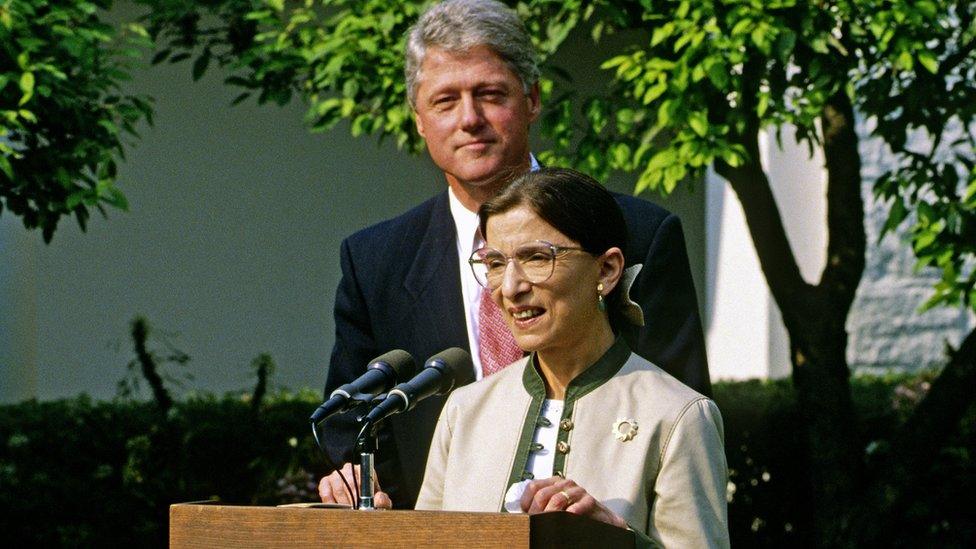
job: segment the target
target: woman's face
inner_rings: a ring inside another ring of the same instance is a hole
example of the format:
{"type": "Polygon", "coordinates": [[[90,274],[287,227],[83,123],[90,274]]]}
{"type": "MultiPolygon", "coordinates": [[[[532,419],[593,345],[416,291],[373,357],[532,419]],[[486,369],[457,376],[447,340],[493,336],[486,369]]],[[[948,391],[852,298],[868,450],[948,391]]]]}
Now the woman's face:
{"type": "MultiPolygon", "coordinates": [[[[512,260],[507,266],[502,284],[491,293],[494,301],[499,305],[516,341],[523,350],[542,352],[553,350],[565,352],[590,343],[588,336],[597,334],[604,323],[609,327],[605,314],[598,309],[598,283],[604,282],[603,295],[609,294],[617,277],[607,278],[603,259],[581,251],[565,251],[557,255],[552,274],[547,280],[533,284],[529,282],[512,260]]],[[[559,247],[579,247],[579,243],[572,240],[544,221],[527,206],[519,206],[506,212],[492,216],[487,223],[487,247],[493,248],[511,257],[518,246],[542,240],[559,247]]]]}

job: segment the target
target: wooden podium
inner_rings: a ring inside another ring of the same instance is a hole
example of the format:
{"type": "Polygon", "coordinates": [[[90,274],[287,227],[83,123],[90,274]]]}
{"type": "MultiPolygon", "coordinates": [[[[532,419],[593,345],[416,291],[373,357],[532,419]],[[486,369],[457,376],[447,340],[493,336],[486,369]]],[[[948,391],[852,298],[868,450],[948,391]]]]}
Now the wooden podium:
{"type": "Polygon", "coordinates": [[[234,506],[206,503],[172,504],[170,511],[169,539],[171,548],[227,548],[240,549],[256,547],[481,547],[517,548],[556,547],[634,547],[634,537],[631,532],[600,522],[564,512],[548,513],[530,516],[522,514],[421,511],[357,511],[346,509],[234,506]]]}

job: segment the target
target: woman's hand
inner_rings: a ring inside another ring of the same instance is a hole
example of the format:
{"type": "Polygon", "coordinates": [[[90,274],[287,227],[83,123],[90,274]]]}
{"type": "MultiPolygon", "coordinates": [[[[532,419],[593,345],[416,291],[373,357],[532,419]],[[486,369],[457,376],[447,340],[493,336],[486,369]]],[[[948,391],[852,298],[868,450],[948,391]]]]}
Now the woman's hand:
{"type": "Polygon", "coordinates": [[[523,511],[530,514],[554,511],[565,511],[584,516],[622,528],[628,528],[626,521],[621,517],[600,503],[583,488],[577,485],[575,481],[555,476],[544,480],[535,480],[528,484],[520,502],[523,511]]]}

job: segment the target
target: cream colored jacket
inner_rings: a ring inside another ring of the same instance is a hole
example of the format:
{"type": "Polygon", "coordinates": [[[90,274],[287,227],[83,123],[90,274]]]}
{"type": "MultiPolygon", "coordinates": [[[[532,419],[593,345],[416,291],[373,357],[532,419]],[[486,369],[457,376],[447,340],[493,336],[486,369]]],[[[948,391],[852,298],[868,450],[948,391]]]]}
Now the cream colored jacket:
{"type": "MultiPolygon", "coordinates": [[[[668,547],[725,547],[729,545],[726,506],[727,467],[723,446],[723,425],[715,403],[684,385],[653,364],[630,352],[623,340],[618,340],[603,358],[575,379],[567,390],[564,414],[560,426],[554,472],[574,481],[653,542],[668,547]],[[616,435],[614,427],[619,419],[638,426],[632,439],[616,435]]],[[[454,390],[442,411],[434,435],[416,509],[497,512],[502,510],[505,492],[512,483],[527,477],[525,468],[546,387],[529,356],[482,381],[454,390]]]]}

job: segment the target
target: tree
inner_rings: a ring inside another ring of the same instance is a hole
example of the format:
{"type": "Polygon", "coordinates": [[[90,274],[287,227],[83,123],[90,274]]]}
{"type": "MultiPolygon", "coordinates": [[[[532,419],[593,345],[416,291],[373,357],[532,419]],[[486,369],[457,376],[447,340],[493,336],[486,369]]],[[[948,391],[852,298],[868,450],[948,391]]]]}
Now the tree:
{"type": "Polygon", "coordinates": [[[115,184],[117,161],[124,157],[123,134],[137,136],[135,128],[141,120],[152,121],[150,99],[122,93],[120,84],[127,79],[130,64],[148,44],[148,35],[140,25],[129,25],[121,32],[101,20],[98,12],[111,4],[106,0],[81,1],[0,0],[0,215],[5,210],[21,218],[28,229],[40,228],[46,242],[50,241],[61,218],[73,214],[84,231],[92,208],[106,214],[105,205],[123,209],[128,207],[124,196],[115,184]]]}
{"type": "MultiPolygon", "coordinates": [[[[872,135],[886,142],[899,165],[875,181],[876,195],[893,203],[885,232],[900,226],[912,211],[911,238],[920,265],[937,265],[944,275],[928,305],[963,303],[973,308],[976,191],[973,74],[976,64],[972,3],[851,1],[810,3],[790,1],[642,2],[642,8],[620,12],[614,24],[621,28],[649,26],[650,40],[604,63],[616,76],[611,93],[587,102],[587,126],[563,141],[577,140],[574,155],[589,171],[640,170],[636,188],[670,190],[692,172],[712,164],[739,197],[763,272],[789,332],[794,381],[807,444],[814,541],[827,546],[886,534],[859,511],[864,489],[873,496],[880,518],[905,503],[897,500],[911,490],[908,463],[919,465],[934,456],[972,401],[972,396],[947,391],[949,379],[973,386],[973,333],[951,363],[928,404],[910,421],[882,470],[901,474],[866,482],[863,442],[858,440],[848,383],[846,320],[864,268],[865,239],[856,112],[874,124],[872,135]],[[759,158],[758,135],[766,127],[780,129],[793,125],[802,144],[823,149],[827,174],[827,260],[817,284],[807,283],[801,276],[759,158]],[[926,131],[931,145],[927,151],[912,150],[907,134],[926,131]],[[660,131],[669,133],[662,147],[655,140],[660,131]]],[[[550,126],[566,134],[569,126],[563,117],[550,126]]]]}

